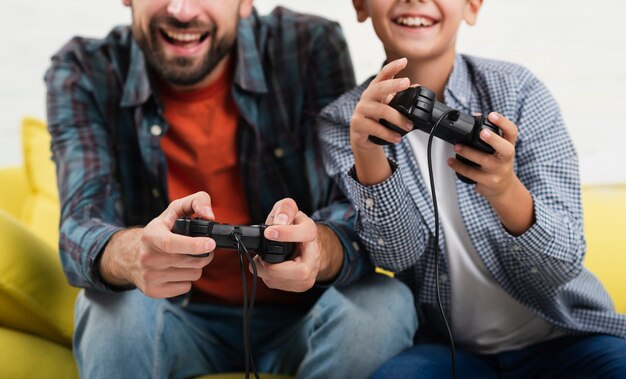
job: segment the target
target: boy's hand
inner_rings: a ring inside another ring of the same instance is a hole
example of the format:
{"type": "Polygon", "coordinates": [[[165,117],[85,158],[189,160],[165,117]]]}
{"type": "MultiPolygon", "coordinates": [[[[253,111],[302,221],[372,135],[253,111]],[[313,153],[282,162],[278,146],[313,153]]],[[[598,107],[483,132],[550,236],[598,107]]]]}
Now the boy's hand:
{"type": "Polygon", "coordinates": [[[394,76],[406,67],[407,61],[405,57],[386,64],[363,93],[352,115],[350,127],[350,140],[355,159],[355,166],[359,182],[364,185],[371,185],[381,182],[391,175],[391,171],[382,147],[372,142],[368,139],[370,135],[375,136],[392,143],[397,143],[401,141],[401,135],[385,127],[379,123],[379,119],[384,119],[408,131],[413,130],[413,125],[400,113],[388,105],[395,94],[400,91],[405,90],[410,86],[409,78],[402,78],[394,79],[394,76]]]}
{"type": "Polygon", "coordinates": [[[476,190],[487,199],[496,198],[507,192],[515,182],[517,178],[513,169],[515,153],[515,142],[517,138],[518,130],[515,124],[496,112],[492,112],[488,116],[489,121],[502,130],[502,138],[485,128],[480,134],[480,138],[496,150],[492,155],[465,145],[459,144],[455,145],[454,149],[457,154],[481,166],[475,167],[465,164],[454,158],[448,160],[449,166],[458,173],[471,179],[476,182],[476,190]]]}
{"type": "MultiPolygon", "coordinates": [[[[318,227],[313,220],[301,212],[293,199],[287,198],[276,202],[265,223],[270,226],[264,232],[265,237],[274,241],[287,242],[296,242],[297,246],[291,258],[284,262],[272,264],[264,262],[258,255],[254,259],[258,274],[269,288],[295,292],[302,292],[311,288],[316,282],[322,263],[322,254],[318,238],[318,227]]],[[[338,253],[343,257],[341,249],[338,253]]]]}
{"type": "Polygon", "coordinates": [[[476,190],[489,201],[496,211],[505,227],[514,235],[520,235],[530,228],[534,222],[534,210],[532,198],[529,192],[516,175],[513,168],[515,153],[515,145],[519,130],[515,124],[496,112],[492,112],[488,116],[489,121],[502,130],[502,138],[486,129],[481,132],[480,138],[496,150],[492,155],[467,146],[459,144],[455,145],[454,149],[457,154],[471,161],[480,165],[480,167],[475,167],[465,164],[454,158],[449,158],[448,163],[450,167],[460,174],[476,182],[476,190]]]}

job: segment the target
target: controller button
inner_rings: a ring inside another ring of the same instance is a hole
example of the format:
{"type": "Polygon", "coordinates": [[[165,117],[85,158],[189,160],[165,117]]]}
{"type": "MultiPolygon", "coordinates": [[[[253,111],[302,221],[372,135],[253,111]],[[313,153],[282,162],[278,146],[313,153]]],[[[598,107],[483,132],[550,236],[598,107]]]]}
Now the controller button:
{"type": "Polygon", "coordinates": [[[366,198],[365,200],[365,204],[366,208],[370,209],[373,208],[374,204],[375,204],[374,199],[370,198],[366,198]]]}
{"type": "Polygon", "coordinates": [[[150,133],[154,136],[161,136],[161,135],[163,131],[161,126],[157,124],[150,126],[150,133]]]}

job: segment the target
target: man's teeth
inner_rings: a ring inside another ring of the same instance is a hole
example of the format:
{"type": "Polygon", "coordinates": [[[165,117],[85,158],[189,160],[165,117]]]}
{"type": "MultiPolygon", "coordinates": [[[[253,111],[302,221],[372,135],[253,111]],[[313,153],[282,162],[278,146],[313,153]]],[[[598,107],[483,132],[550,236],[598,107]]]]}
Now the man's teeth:
{"type": "Polygon", "coordinates": [[[201,33],[186,33],[176,32],[166,31],[167,36],[172,39],[177,41],[184,42],[188,42],[199,41],[202,35],[201,33]]]}
{"type": "Polygon", "coordinates": [[[427,27],[432,25],[435,23],[431,20],[426,18],[420,17],[400,17],[396,19],[396,23],[406,26],[422,26],[427,27]]]}

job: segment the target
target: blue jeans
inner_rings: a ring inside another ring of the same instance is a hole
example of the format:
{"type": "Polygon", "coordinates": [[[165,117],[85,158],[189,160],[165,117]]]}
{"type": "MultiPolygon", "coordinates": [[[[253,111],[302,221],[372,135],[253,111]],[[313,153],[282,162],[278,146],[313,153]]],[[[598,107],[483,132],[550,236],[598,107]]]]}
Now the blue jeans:
{"type": "MultiPolygon", "coordinates": [[[[76,303],[75,320],[74,351],[81,378],[187,378],[205,374],[239,371],[243,371],[242,308],[193,303],[183,306],[169,300],[158,300],[147,297],[137,290],[111,294],[86,290],[80,293],[76,303]]],[[[301,311],[261,307],[254,307],[251,328],[251,348],[258,372],[294,375],[298,378],[367,378],[385,361],[411,346],[417,323],[411,291],[399,281],[380,275],[371,275],[349,286],[327,289],[310,310],[301,311]]]]}
{"type": "MultiPolygon", "coordinates": [[[[595,335],[591,336],[573,336],[558,338],[518,350],[488,355],[477,355],[457,348],[457,378],[462,379],[469,378],[484,379],[497,378],[508,379],[527,378],[566,379],[588,378],[609,379],[626,378],[626,339],[604,335],[595,335]]],[[[451,378],[451,363],[449,346],[438,344],[420,344],[402,353],[381,366],[372,377],[374,379],[451,378]]]]}

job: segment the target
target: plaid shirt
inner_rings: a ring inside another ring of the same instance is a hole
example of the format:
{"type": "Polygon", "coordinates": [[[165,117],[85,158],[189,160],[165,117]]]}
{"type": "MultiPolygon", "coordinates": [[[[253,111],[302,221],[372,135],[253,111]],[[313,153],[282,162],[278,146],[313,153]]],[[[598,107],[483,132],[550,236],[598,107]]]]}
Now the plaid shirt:
{"type": "MultiPolygon", "coordinates": [[[[160,146],[160,139],[168,129],[151,72],[147,67],[142,53],[128,27],[118,27],[102,40],[74,38],[52,58],[52,65],[45,77],[48,90],[48,121],[62,207],[60,231],[60,253],[66,276],[71,284],[87,288],[111,290],[100,278],[95,262],[112,234],[126,227],[146,224],[164,210],[168,203],[166,160],[160,146]]],[[[342,285],[371,270],[371,264],[361,256],[352,227],[354,212],[324,172],[315,135],[314,118],[324,106],[354,85],[354,74],[345,40],[337,23],[279,8],[264,18],[255,13],[239,23],[232,94],[239,109],[240,119],[237,141],[240,167],[253,223],[262,223],[276,201],[286,197],[293,198],[303,212],[310,214],[321,209],[313,218],[332,228],[341,240],[345,253],[344,265],[334,285],[342,285]]]]}
{"type": "MultiPolygon", "coordinates": [[[[517,125],[519,130],[514,167],[516,174],[533,196],[536,223],[521,236],[515,237],[508,233],[487,201],[475,191],[474,187],[456,180],[456,189],[462,218],[476,251],[495,280],[506,292],[558,329],[570,334],[587,333],[604,333],[626,337],[626,317],[615,313],[609,296],[599,281],[582,266],[585,249],[577,156],[556,102],[542,83],[527,70],[517,65],[458,54],[443,96],[447,104],[468,114],[498,111],[517,125]]],[[[437,308],[434,264],[435,244],[439,245],[441,267],[440,286],[446,319],[451,320],[451,280],[448,269],[444,235],[440,228],[440,241],[434,241],[434,216],[431,198],[408,139],[385,149],[394,169],[392,176],[382,183],[366,187],[357,182],[352,171],[354,162],[349,141],[350,116],[371,79],[331,103],[320,115],[320,129],[327,172],[336,178],[354,205],[357,213],[356,228],[375,264],[393,271],[413,289],[423,330],[434,331],[442,338],[444,331],[437,308]]],[[[445,196],[446,189],[439,189],[438,197],[445,196]]]]}

